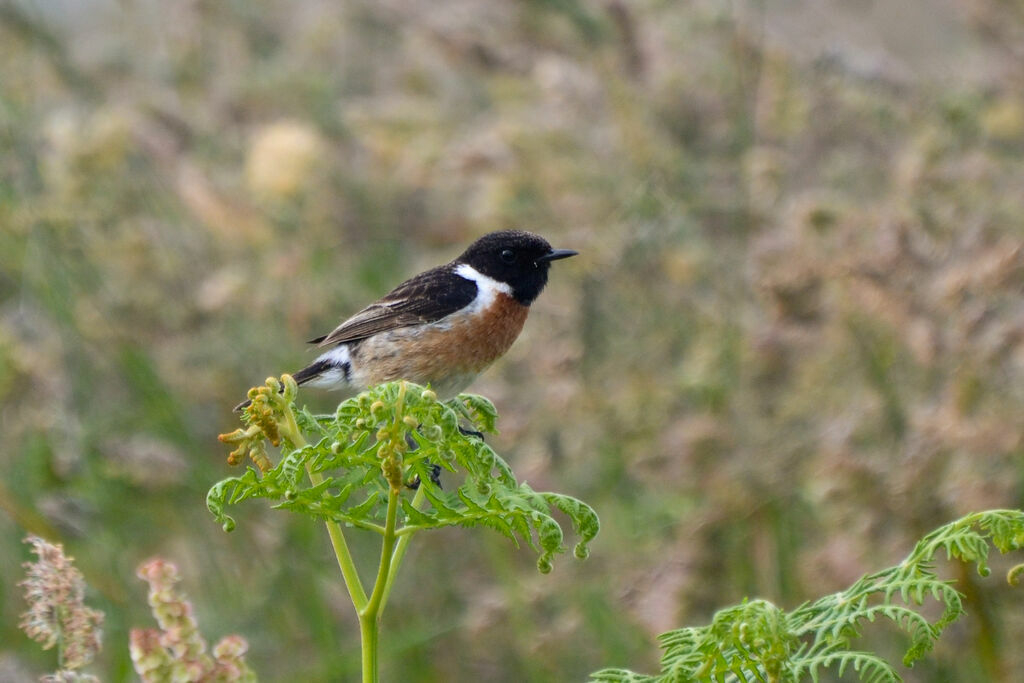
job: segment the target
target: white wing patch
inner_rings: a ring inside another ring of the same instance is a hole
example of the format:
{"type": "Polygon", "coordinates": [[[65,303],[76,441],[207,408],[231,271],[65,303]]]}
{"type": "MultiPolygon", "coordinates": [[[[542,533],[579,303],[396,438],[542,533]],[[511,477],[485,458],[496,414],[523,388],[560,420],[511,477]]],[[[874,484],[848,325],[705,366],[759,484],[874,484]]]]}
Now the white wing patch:
{"type": "Polygon", "coordinates": [[[327,389],[338,389],[350,387],[345,377],[345,372],[339,367],[335,367],[324,371],[315,377],[305,382],[310,386],[327,389]]]}
{"type": "Polygon", "coordinates": [[[349,348],[346,344],[341,344],[318,356],[314,363],[322,361],[328,362],[332,366],[306,382],[311,386],[329,389],[345,388],[349,384],[347,380],[348,373],[347,369],[351,368],[349,348]]]}
{"type": "Polygon", "coordinates": [[[349,350],[346,344],[342,344],[334,348],[333,348],[322,354],[315,360],[320,361],[327,361],[337,365],[347,364],[350,363],[350,357],[349,350]]]}

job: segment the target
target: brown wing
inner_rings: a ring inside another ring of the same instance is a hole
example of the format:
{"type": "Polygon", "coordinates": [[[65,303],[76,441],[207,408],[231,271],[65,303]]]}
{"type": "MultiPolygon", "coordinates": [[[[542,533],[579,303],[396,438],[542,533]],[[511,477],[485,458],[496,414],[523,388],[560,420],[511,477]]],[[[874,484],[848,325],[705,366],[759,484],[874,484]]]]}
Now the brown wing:
{"type": "Polygon", "coordinates": [[[456,274],[451,263],[424,272],[404,282],[382,298],[344,321],[329,334],[310,341],[322,347],[361,340],[383,331],[437,321],[469,305],[476,297],[477,287],[474,282],[456,274]]]}

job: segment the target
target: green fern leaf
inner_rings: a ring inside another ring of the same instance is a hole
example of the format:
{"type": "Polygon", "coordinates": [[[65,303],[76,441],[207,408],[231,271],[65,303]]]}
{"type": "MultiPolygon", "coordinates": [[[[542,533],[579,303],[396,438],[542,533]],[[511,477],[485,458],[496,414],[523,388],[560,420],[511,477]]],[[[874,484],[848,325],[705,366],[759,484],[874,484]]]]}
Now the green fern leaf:
{"type": "Polygon", "coordinates": [[[937,553],[945,552],[949,558],[973,563],[985,576],[990,543],[1002,552],[1024,548],[1024,511],[996,510],[968,515],[925,536],[901,564],[860,578],[849,588],[786,612],[763,600],[752,600],[717,612],[710,625],[673,630],[658,637],[663,651],[660,676],[651,679],[624,669],[604,669],[593,676],[594,681],[786,681],[807,678],[818,682],[822,670],[830,669],[840,676],[852,670],[865,683],[889,683],[902,680],[894,667],[876,654],[853,649],[851,645],[863,626],[882,618],[892,622],[910,637],[903,661],[908,667],[931,651],[946,627],[965,614],[961,595],[950,582],[940,580],[933,569],[937,553]],[[943,606],[943,615],[933,621],[918,609],[931,598],[943,606]]]}
{"type": "Polygon", "coordinates": [[[495,530],[518,544],[523,540],[539,554],[538,565],[548,568],[554,555],[565,550],[563,530],[551,513],[554,508],[566,516],[579,539],[575,556],[586,557],[586,545],[599,531],[599,521],[592,508],[571,497],[535,491],[518,483],[508,463],[480,438],[461,432],[460,420],[465,420],[474,429],[493,433],[497,417],[492,402],[479,396],[464,395],[443,404],[429,391],[408,383],[396,382],[379,386],[341,403],[333,415],[317,415],[289,406],[295,422],[308,438],[309,444],[297,448],[283,441],[279,462],[261,473],[250,467],[242,476],[226,479],[210,489],[206,503],[216,518],[227,527],[235,524],[225,508],[251,498],[262,498],[275,503],[275,507],[381,532],[389,492],[418,477],[425,507],[413,506],[411,490],[399,490],[402,521],[412,532],[447,526],[484,527],[495,530]],[[451,494],[442,490],[430,481],[434,464],[463,479],[451,494]],[[319,475],[316,486],[306,481],[306,471],[319,475]]]}

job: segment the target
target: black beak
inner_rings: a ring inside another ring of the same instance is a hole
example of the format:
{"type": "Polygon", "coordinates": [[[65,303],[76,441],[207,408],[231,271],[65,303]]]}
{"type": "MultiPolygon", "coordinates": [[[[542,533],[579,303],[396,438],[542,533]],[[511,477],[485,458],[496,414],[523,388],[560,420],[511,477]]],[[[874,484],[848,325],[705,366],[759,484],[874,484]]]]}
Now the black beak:
{"type": "Polygon", "coordinates": [[[541,263],[564,259],[578,254],[578,251],[563,249],[555,249],[550,252],[537,258],[535,263],[541,263]]]}

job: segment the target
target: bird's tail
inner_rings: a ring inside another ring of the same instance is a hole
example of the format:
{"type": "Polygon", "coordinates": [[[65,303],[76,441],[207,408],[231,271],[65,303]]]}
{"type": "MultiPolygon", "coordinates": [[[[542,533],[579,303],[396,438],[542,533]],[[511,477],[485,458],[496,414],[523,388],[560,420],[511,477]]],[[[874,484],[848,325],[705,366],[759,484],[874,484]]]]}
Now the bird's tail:
{"type": "MultiPolygon", "coordinates": [[[[326,372],[339,369],[338,364],[327,359],[320,358],[308,366],[296,372],[292,376],[298,386],[323,378],[326,372]]],[[[233,408],[233,412],[239,412],[251,405],[251,400],[247,399],[233,408]]],[[[347,381],[348,378],[347,363],[341,370],[347,381]]]]}

